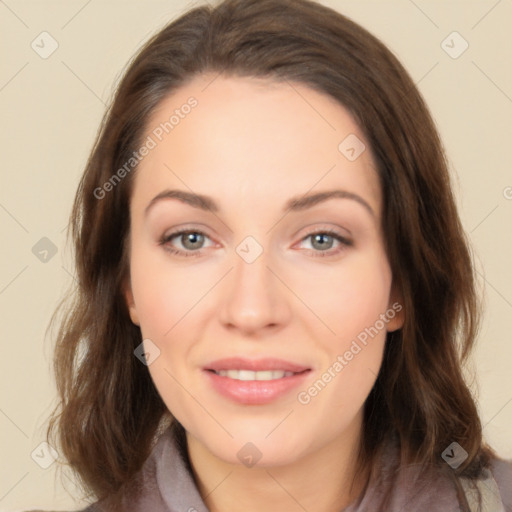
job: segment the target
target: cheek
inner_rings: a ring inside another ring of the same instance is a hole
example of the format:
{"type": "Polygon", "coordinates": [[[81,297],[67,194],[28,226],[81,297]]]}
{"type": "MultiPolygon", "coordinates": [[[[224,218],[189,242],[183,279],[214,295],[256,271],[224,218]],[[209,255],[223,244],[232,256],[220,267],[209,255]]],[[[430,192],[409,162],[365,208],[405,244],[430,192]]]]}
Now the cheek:
{"type": "MultiPolygon", "coordinates": [[[[160,255],[155,251],[139,248],[133,251],[131,261],[131,277],[132,287],[143,340],[149,339],[158,347],[159,355],[148,367],[153,382],[168,409],[182,421],[184,425],[188,425],[187,418],[192,414],[200,414],[196,411],[190,412],[189,396],[182,389],[191,389],[189,379],[191,379],[190,368],[183,363],[189,360],[189,353],[194,337],[189,320],[193,318],[194,306],[199,300],[201,293],[197,288],[197,282],[190,282],[190,273],[175,266],[171,266],[165,259],[166,254],[160,255]]],[[[205,284],[202,294],[208,289],[205,284]]]]}
{"type": "MultiPolygon", "coordinates": [[[[326,339],[329,346],[339,350],[343,349],[348,341],[353,339],[366,329],[374,325],[389,307],[389,297],[391,285],[391,272],[386,258],[379,249],[362,254],[351,255],[337,267],[332,267],[316,273],[313,280],[309,272],[297,273],[295,290],[308,306],[314,316],[308,315],[308,323],[311,329],[316,329],[316,339],[321,331],[322,335],[319,339],[326,339]]],[[[382,321],[377,325],[382,331],[382,321]]]]}
{"type": "Polygon", "coordinates": [[[345,281],[345,291],[341,292],[343,305],[338,311],[338,322],[336,323],[337,339],[330,352],[329,372],[335,375],[334,384],[325,398],[331,403],[335,410],[344,411],[356,410],[363,405],[374,384],[380,369],[387,336],[386,321],[394,316],[389,300],[392,277],[387,260],[382,253],[379,253],[355,270],[345,281]]]}
{"type": "MultiPolygon", "coordinates": [[[[143,336],[162,340],[170,335],[180,321],[199,299],[202,289],[198,289],[200,277],[191,275],[191,272],[169,264],[167,254],[162,250],[146,250],[142,248],[133,251],[131,262],[131,277],[132,289],[143,336]]],[[[202,291],[203,295],[208,288],[204,284],[202,291]]]]}
{"type": "Polygon", "coordinates": [[[331,269],[329,275],[320,276],[312,283],[310,278],[304,278],[301,288],[305,294],[309,286],[310,293],[304,296],[316,316],[304,323],[305,328],[310,330],[310,336],[317,341],[318,347],[324,355],[320,372],[321,381],[311,393],[322,391],[323,398],[341,407],[360,407],[372,387],[380,368],[387,333],[385,320],[394,317],[394,310],[390,310],[389,297],[392,277],[387,259],[379,249],[348,261],[336,271],[331,269]],[[330,389],[323,393],[324,386],[330,389]]]}

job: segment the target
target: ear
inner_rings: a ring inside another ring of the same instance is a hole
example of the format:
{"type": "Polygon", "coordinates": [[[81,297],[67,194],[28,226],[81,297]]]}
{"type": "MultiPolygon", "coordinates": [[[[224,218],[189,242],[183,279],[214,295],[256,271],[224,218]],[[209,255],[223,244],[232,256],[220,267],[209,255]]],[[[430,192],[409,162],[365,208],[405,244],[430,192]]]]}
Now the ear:
{"type": "Polygon", "coordinates": [[[399,291],[395,285],[393,285],[390,295],[390,298],[386,315],[388,317],[387,328],[387,332],[392,332],[400,329],[403,327],[405,319],[405,312],[404,303],[402,295],[399,291]]]}
{"type": "Polygon", "coordinates": [[[124,280],[123,288],[123,292],[124,296],[128,309],[130,317],[132,321],[135,325],[140,326],[140,324],[136,308],[132,290],[130,278],[128,277],[124,280]]]}

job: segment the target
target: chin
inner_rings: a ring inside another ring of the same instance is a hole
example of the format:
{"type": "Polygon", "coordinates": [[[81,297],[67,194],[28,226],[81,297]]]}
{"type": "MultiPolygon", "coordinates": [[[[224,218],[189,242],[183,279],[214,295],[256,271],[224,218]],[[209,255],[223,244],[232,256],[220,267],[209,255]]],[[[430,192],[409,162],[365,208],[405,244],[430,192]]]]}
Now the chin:
{"type": "MultiPolygon", "coordinates": [[[[266,437],[272,429],[252,429],[245,431],[240,430],[233,432],[234,438],[210,439],[203,439],[203,444],[218,458],[229,464],[244,465],[248,467],[263,467],[282,466],[295,462],[303,453],[304,447],[312,444],[303,439],[292,439],[285,430],[279,435],[275,432],[266,437]]],[[[278,422],[274,422],[273,429],[278,422]]]]}

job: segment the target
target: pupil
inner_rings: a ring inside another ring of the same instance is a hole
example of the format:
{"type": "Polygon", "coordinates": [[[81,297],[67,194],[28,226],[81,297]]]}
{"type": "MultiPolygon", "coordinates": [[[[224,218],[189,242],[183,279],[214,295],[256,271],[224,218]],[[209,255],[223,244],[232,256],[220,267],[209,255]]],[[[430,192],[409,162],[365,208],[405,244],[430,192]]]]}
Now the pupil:
{"type": "Polygon", "coordinates": [[[188,233],[190,234],[186,235],[186,243],[190,243],[192,245],[196,244],[201,241],[201,237],[203,236],[197,233],[188,233]]]}
{"type": "Polygon", "coordinates": [[[326,238],[330,238],[330,235],[322,234],[318,234],[314,236],[314,241],[317,243],[319,243],[320,248],[324,248],[329,245],[328,243],[324,243],[326,238]]]}

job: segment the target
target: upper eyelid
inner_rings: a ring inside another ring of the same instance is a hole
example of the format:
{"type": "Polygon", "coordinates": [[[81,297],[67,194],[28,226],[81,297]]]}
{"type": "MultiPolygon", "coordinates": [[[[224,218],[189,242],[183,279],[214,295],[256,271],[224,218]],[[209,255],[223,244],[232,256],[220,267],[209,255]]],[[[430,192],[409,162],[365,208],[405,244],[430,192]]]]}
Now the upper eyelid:
{"type": "MultiPolygon", "coordinates": [[[[304,235],[302,235],[299,241],[302,241],[316,234],[326,234],[330,236],[339,237],[343,242],[352,243],[352,239],[351,235],[347,236],[341,233],[340,232],[340,228],[337,229],[333,227],[317,227],[307,231],[304,235]]],[[[208,233],[204,229],[198,228],[191,228],[185,227],[167,234],[164,234],[160,239],[166,243],[176,237],[178,237],[188,233],[198,233],[208,238],[213,242],[216,243],[208,233]]],[[[203,250],[202,248],[197,251],[203,250]]]]}
{"type": "MultiPolygon", "coordinates": [[[[205,237],[209,239],[214,243],[215,243],[213,239],[204,230],[200,229],[191,229],[185,228],[178,231],[172,232],[168,234],[164,234],[160,239],[165,243],[167,243],[174,238],[178,238],[188,233],[198,233],[205,237]]],[[[202,250],[202,248],[198,250],[202,250]]]]}
{"type": "Polygon", "coordinates": [[[161,238],[166,240],[174,238],[182,235],[188,233],[199,233],[211,239],[211,238],[206,231],[202,229],[190,228],[184,228],[176,231],[173,231],[168,234],[164,233],[161,238]]]}

